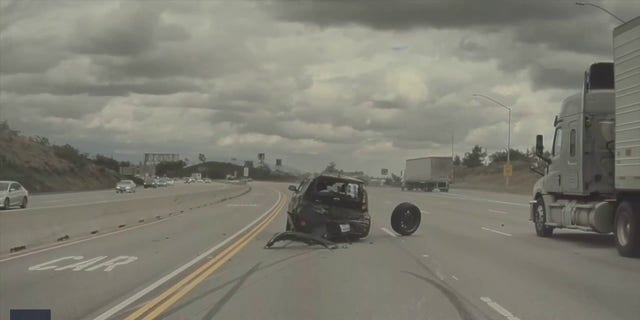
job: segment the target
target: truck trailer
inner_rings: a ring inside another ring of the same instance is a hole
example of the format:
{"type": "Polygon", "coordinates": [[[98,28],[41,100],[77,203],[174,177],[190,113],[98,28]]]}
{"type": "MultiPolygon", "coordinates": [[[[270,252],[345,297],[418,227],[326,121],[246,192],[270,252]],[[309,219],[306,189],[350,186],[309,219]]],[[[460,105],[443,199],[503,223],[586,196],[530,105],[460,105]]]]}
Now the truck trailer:
{"type": "Polygon", "coordinates": [[[437,188],[444,193],[449,191],[450,175],[452,171],[452,157],[423,157],[406,160],[405,168],[402,181],[401,190],[420,190],[430,192],[437,188]]]}
{"type": "Polygon", "coordinates": [[[556,228],[566,228],[603,233],[613,233],[618,253],[623,256],[640,256],[640,16],[615,28],[613,32],[613,63],[594,63],[585,72],[582,91],[565,99],[554,121],[555,130],[550,158],[543,157],[543,135],[536,136],[536,155],[546,163],[544,172],[538,171],[543,177],[538,180],[533,189],[533,199],[530,203],[530,220],[534,223],[536,234],[541,237],[550,237],[556,228]]]}

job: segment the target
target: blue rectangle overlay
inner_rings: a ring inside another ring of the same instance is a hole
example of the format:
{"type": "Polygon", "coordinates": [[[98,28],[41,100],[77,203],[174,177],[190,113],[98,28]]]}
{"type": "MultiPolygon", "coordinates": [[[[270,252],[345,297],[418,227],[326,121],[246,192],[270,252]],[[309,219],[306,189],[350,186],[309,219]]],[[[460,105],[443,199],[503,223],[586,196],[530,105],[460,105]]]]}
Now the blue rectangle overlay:
{"type": "Polygon", "coordinates": [[[51,310],[45,309],[10,309],[10,320],[51,320],[51,310]]]}

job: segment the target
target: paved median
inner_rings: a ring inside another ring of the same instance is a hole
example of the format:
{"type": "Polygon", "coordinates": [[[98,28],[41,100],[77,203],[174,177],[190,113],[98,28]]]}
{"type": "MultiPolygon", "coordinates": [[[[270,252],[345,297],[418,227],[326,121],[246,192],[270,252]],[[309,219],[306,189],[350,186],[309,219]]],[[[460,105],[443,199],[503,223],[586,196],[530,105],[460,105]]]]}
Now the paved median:
{"type": "Polygon", "coordinates": [[[164,195],[152,198],[134,199],[124,201],[108,202],[64,207],[44,208],[6,212],[0,214],[0,255],[21,251],[58,242],[82,238],[163,219],[176,215],[187,213],[191,210],[204,207],[246,194],[251,188],[247,185],[232,185],[228,188],[173,195],[164,195]]]}

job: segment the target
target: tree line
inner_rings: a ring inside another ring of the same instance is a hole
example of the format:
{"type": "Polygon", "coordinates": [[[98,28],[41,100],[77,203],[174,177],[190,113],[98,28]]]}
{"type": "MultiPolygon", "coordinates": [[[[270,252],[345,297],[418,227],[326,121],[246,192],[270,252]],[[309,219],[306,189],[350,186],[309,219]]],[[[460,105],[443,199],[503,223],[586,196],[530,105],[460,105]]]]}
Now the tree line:
{"type": "MultiPolygon", "coordinates": [[[[465,153],[462,158],[458,155],[454,156],[453,163],[454,166],[462,166],[470,168],[477,167],[485,165],[486,160],[491,165],[502,163],[506,163],[507,159],[507,150],[501,150],[488,155],[485,149],[478,145],[475,145],[470,152],[465,153]]],[[[510,151],[509,157],[511,161],[531,161],[536,159],[535,152],[535,147],[523,151],[511,148],[510,151]]],[[[545,151],[545,156],[549,157],[550,155],[548,151],[545,151]]]]}

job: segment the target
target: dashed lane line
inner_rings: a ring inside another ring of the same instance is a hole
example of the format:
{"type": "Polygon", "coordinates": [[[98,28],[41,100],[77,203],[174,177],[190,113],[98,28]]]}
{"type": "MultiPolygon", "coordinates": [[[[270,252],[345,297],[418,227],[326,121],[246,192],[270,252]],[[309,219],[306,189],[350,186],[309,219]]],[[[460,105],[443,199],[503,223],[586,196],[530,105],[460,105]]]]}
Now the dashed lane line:
{"type": "Polygon", "coordinates": [[[496,230],[489,228],[483,227],[480,229],[487,231],[511,237],[513,235],[508,233],[507,233],[496,230]]]}

